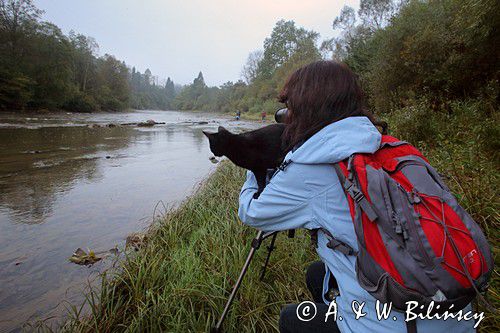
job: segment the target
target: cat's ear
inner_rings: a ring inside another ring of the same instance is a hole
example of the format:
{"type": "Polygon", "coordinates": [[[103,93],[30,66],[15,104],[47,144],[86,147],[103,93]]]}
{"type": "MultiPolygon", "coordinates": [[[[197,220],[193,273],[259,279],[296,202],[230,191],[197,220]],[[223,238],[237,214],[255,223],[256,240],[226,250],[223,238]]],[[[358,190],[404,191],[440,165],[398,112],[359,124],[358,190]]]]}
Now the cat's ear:
{"type": "Polygon", "coordinates": [[[208,138],[211,138],[209,137],[213,134],[211,133],[209,133],[205,131],[202,131],[204,135],[208,138]]]}
{"type": "Polygon", "coordinates": [[[227,132],[229,131],[222,126],[220,126],[219,125],[218,130],[219,133],[223,132],[227,132]]]}

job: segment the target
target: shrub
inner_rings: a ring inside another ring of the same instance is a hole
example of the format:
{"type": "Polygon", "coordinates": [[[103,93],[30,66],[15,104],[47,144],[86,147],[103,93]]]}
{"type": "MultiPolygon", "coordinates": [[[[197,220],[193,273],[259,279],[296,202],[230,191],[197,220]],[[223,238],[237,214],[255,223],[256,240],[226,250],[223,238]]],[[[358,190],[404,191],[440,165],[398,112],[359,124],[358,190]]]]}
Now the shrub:
{"type": "Polygon", "coordinates": [[[74,96],[63,104],[62,108],[66,110],[76,112],[89,113],[98,110],[99,108],[94,99],[91,97],[82,93],[76,93],[74,96]]]}

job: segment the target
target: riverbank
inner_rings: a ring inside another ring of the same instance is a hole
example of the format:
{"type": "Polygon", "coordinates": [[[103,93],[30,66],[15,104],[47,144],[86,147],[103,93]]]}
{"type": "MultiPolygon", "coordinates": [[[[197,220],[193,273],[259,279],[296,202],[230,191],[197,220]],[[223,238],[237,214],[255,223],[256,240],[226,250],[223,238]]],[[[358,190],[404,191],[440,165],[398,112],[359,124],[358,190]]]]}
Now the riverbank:
{"type": "MultiPolygon", "coordinates": [[[[121,265],[121,272],[108,277],[104,280],[100,291],[95,291],[87,296],[93,313],[89,316],[75,316],[63,326],[64,331],[88,332],[93,331],[105,332],[125,328],[129,331],[208,332],[223,308],[229,293],[245,261],[255,230],[240,224],[237,215],[237,206],[239,190],[244,179],[244,171],[228,162],[222,162],[218,168],[199,189],[196,194],[188,199],[176,210],[169,213],[148,231],[147,246],[136,253],[130,254],[121,265]]],[[[315,258],[309,247],[309,236],[304,232],[298,232],[294,239],[288,239],[284,233],[279,235],[264,281],[259,281],[260,266],[263,262],[267,251],[264,246],[256,254],[224,326],[228,332],[260,332],[276,330],[280,309],[283,304],[304,300],[308,298],[303,277],[307,266],[315,258]]]]}

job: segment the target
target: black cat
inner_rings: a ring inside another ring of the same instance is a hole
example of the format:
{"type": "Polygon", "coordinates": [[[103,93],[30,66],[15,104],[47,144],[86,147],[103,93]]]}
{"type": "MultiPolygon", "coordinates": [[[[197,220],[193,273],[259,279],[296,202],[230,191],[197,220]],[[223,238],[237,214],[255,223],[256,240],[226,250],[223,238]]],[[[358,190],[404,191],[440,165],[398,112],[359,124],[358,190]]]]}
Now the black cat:
{"type": "MultiPolygon", "coordinates": [[[[255,174],[258,185],[258,192],[253,196],[257,199],[260,194],[266,185],[266,178],[268,169],[274,169],[280,166],[287,152],[282,143],[282,135],[285,128],[285,124],[280,123],[269,125],[256,130],[247,132],[240,134],[233,134],[220,125],[218,132],[214,133],[202,132],[208,137],[210,144],[210,149],[215,156],[226,156],[235,164],[246,169],[250,170],[255,174]]],[[[376,119],[367,113],[367,116],[374,125],[382,128],[382,134],[387,134],[387,123],[376,119]]]]}
{"type": "Polygon", "coordinates": [[[282,162],[287,152],[283,149],[281,137],[285,127],[285,124],[273,124],[251,131],[239,134],[233,134],[220,125],[217,133],[202,132],[208,137],[212,153],[216,156],[226,156],[235,164],[239,166],[252,171],[256,178],[258,185],[258,192],[253,196],[257,198],[264,188],[266,183],[267,170],[277,168],[282,162]]]}

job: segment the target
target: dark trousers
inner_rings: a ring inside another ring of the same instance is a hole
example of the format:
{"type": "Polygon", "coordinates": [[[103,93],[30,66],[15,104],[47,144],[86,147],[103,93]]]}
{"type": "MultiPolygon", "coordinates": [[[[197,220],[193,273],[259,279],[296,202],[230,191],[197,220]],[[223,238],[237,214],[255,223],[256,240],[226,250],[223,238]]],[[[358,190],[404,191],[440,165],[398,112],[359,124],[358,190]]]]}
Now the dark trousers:
{"type": "MultiPolygon", "coordinates": [[[[322,295],[323,291],[323,280],[326,272],[324,265],[321,261],[317,261],[309,266],[306,275],[306,283],[308,288],[312,295],[317,312],[314,318],[309,321],[303,321],[298,318],[297,313],[298,304],[289,304],[283,307],[280,315],[279,328],[281,333],[305,333],[309,332],[318,333],[336,333],[340,332],[335,322],[331,317],[325,324],[325,316],[328,311],[328,307],[323,301],[322,295]]],[[[330,280],[333,284],[334,279],[330,278],[330,280]]]]}

